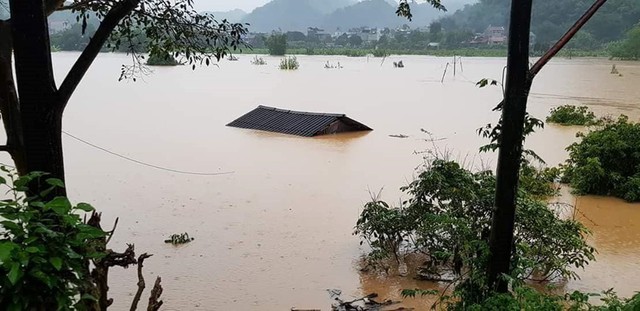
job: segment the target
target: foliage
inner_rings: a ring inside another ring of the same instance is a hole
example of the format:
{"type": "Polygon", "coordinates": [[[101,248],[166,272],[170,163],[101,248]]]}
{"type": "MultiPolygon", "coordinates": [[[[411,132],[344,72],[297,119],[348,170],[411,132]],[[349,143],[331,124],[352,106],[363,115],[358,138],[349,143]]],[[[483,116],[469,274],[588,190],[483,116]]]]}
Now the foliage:
{"type": "MultiPolygon", "coordinates": [[[[66,197],[52,197],[65,186],[61,180],[49,177],[46,173],[34,172],[21,176],[3,166],[0,169],[8,180],[0,176],[0,186],[8,188],[8,199],[0,201],[0,266],[0,310],[106,310],[113,300],[108,297],[108,273],[110,268],[117,266],[126,268],[131,265],[138,264],[138,279],[142,280],[142,261],[152,256],[144,253],[136,259],[133,245],[129,245],[125,252],[119,253],[106,247],[114,231],[107,232],[100,228],[100,216],[90,204],[82,203],[72,205],[66,197]],[[43,189],[38,193],[31,192],[33,188],[43,189]],[[85,213],[91,213],[87,221],[85,213]]],[[[160,297],[162,290],[159,277],[155,284],[149,301],[150,305],[161,305],[160,297]]],[[[135,310],[143,290],[138,282],[139,288],[131,310],[135,310]]]]}
{"type": "Polygon", "coordinates": [[[640,24],[639,24],[627,32],[626,37],[623,41],[615,44],[611,47],[611,56],[614,58],[632,60],[636,60],[640,59],[640,24]]]}
{"type": "Polygon", "coordinates": [[[155,52],[157,53],[149,55],[149,57],[147,61],[147,65],[152,66],[176,66],[180,64],[171,54],[167,53],[155,52]]]}
{"type": "MultiPolygon", "coordinates": [[[[636,0],[620,0],[613,2],[607,2],[580,32],[589,33],[590,39],[580,34],[574,40],[574,45],[588,44],[583,47],[574,46],[574,48],[596,48],[601,44],[621,39],[626,31],[631,28],[640,20],[640,3],[636,0]]],[[[543,44],[554,44],[577,19],[592,5],[594,1],[559,0],[557,1],[534,1],[531,30],[536,36],[536,42],[543,44]]],[[[469,30],[474,33],[483,33],[490,25],[508,27],[510,0],[481,0],[474,4],[466,6],[461,10],[439,20],[446,31],[459,30],[469,30]]]]}
{"type": "MultiPolygon", "coordinates": [[[[366,204],[357,223],[355,233],[360,235],[372,248],[372,260],[393,257],[399,259],[409,253],[419,253],[427,257],[426,271],[431,275],[440,276],[453,273],[463,280],[471,280],[471,275],[485,270],[481,263],[485,259],[495,191],[495,177],[491,171],[472,172],[461,167],[455,162],[436,159],[428,163],[416,180],[401,189],[411,197],[396,208],[383,201],[376,199],[366,204]]],[[[555,277],[578,278],[572,268],[580,268],[593,259],[594,249],[587,244],[584,237],[589,231],[577,221],[561,219],[545,202],[535,198],[529,191],[526,183],[522,183],[518,198],[518,207],[516,211],[516,231],[513,258],[512,277],[517,280],[526,279],[542,280],[555,277]]]]}
{"type": "Polygon", "coordinates": [[[372,55],[375,57],[385,57],[389,56],[388,52],[386,50],[382,49],[375,49],[374,51],[373,49],[372,55]]]}
{"type": "Polygon", "coordinates": [[[596,117],[594,113],[587,108],[589,107],[583,106],[564,105],[551,109],[550,114],[546,119],[547,122],[552,123],[556,123],[562,125],[573,125],[586,126],[595,125],[601,122],[596,117]]]}
{"type": "Polygon", "coordinates": [[[570,41],[565,48],[572,49],[587,50],[591,50],[598,49],[601,45],[590,32],[586,31],[579,31],[570,41]]]}
{"type": "Polygon", "coordinates": [[[287,36],[284,34],[273,34],[266,39],[266,45],[268,49],[270,55],[278,56],[282,56],[286,54],[287,48],[287,36]]]}
{"type": "Polygon", "coordinates": [[[190,237],[188,233],[184,232],[186,233],[178,234],[172,234],[169,238],[164,241],[165,243],[169,243],[174,245],[185,244],[190,242],[194,240],[194,238],[190,237]]]}
{"type": "Polygon", "coordinates": [[[262,57],[258,57],[257,55],[251,60],[251,64],[256,65],[266,65],[267,63],[262,57]]]}
{"type": "Polygon", "coordinates": [[[280,63],[279,68],[282,70],[297,70],[299,67],[299,62],[298,62],[296,57],[294,56],[290,56],[282,59],[280,63]]]}
{"type": "MultiPolygon", "coordinates": [[[[225,20],[219,22],[210,14],[201,14],[193,10],[191,0],[180,0],[173,2],[158,0],[141,0],[130,13],[123,18],[111,32],[104,50],[132,53],[133,64],[122,67],[121,79],[132,78],[143,72],[142,65],[142,57],[138,53],[148,52],[152,55],[170,54],[174,57],[184,56],[188,64],[195,68],[196,63],[209,65],[213,60],[220,60],[232,51],[238,51],[247,46],[241,37],[249,31],[243,24],[231,23],[225,20]]],[[[59,10],[69,11],[76,16],[76,23],[66,30],[51,36],[51,44],[61,50],[83,50],[94,33],[106,18],[108,13],[119,9],[116,3],[94,0],[85,1],[75,0],[67,3],[59,10]]]]}
{"type": "Polygon", "coordinates": [[[640,151],[640,124],[628,121],[627,116],[621,116],[618,120],[606,122],[602,127],[586,134],[578,133],[581,141],[568,146],[569,158],[565,165],[565,181],[569,182],[576,191],[581,194],[610,195],[634,202],[640,201],[640,151]]]}
{"type": "MultiPolygon", "coordinates": [[[[481,301],[473,303],[467,303],[457,300],[451,296],[443,296],[439,303],[447,310],[461,310],[470,311],[493,310],[532,311],[560,311],[564,310],[571,311],[626,311],[637,310],[640,306],[640,292],[629,299],[620,298],[612,289],[602,292],[602,294],[587,294],[577,291],[571,292],[561,296],[536,290],[528,286],[522,286],[517,286],[509,293],[493,293],[481,301]],[[588,300],[592,297],[599,297],[600,303],[593,304],[588,300]]],[[[403,297],[429,296],[438,295],[437,291],[414,289],[406,289],[401,292],[403,297]]]]}
{"type": "Polygon", "coordinates": [[[82,221],[80,213],[94,211],[93,207],[85,203],[73,205],[65,197],[56,197],[49,201],[43,201],[42,197],[62,186],[62,182],[57,179],[47,178],[43,173],[32,173],[26,176],[18,177],[5,167],[0,167],[2,171],[8,174],[12,183],[8,184],[4,178],[0,179],[0,185],[9,187],[10,199],[0,202],[0,219],[2,219],[0,233],[0,310],[25,310],[44,305],[54,310],[65,310],[79,303],[81,299],[96,299],[87,295],[81,296],[82,289],[88,276],[87,260],[99,259],[105,255],[103,251],[95,247],[94,239],[106,237],[107,233],[82,221]],[[40,194],[27,194],[27,185],[32,182],[45,183],[47,188],[40,194]]]}
{"type": "Polygon", "coordinates": [[[88,44],[92,34],[95,33],[96,27],[92,24],[87,25],[84,34],[82,31],[82,24],[76,23],[67,29],[53,34],[50,37],[52,47],[53,46],[57,49],[64,51],[82,51],[88,44]]]}

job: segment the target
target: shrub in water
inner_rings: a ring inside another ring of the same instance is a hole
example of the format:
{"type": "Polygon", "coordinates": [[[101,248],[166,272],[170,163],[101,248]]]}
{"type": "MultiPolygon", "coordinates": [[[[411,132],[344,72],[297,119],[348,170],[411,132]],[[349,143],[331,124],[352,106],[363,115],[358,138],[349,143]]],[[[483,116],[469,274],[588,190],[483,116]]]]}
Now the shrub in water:
{"type": "Polygon", "coordinates": [[[282,59],[280,63],[279,68],[283,70],[296,70],[299,68],[299,64],[296,57],[294,56],[289,56],[291,57],[286,57],[282,59]]]}
{"type": "Polygon", "coordinates": [[[584,106],[563,105],[552,109],[549,117],[545,120],[550,123],[556,123],[562,125],[573,125],[584,126],[595,125],[599,123],[596,117],[593,112],[589,111],[588,107],[584,106]]]}

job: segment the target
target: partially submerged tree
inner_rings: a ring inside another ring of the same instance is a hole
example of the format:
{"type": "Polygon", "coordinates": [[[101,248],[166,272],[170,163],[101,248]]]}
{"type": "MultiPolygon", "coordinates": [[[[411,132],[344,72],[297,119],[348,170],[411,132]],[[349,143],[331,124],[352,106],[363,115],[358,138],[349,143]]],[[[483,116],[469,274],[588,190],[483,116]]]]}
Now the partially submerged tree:
{"type": "Polygon", "coordinates": [[[110,47],[116,49],[124,47],[133,55],[134,63],[130,65],[123,65],[120,79],[135,78],[143,65],[142,55],[137,54],[140,43],[144,45],[144,50],[154,53],[169,53],[175,56],[181,55],[195,68],[196,64],[208,64],[223,57],[228,53],[244,46],[243,36],[248,30],[241,24],[231,24],[225,20],[218,22],[210,15],[199,14],[192,8],[193,0],[164,1],[160,0],[75,0],[71,1],[57,0],[9,0],[9,19],[0,20],[0,109],[8,141],[0,150],[10,152],[20,174],[36,171],[47,172],[64,181],[64,167],[61,137],[63,112],[76,88],[105,44],[109,42],[110,47]],[[92,38],[62,82],[57,85],[53,74],[47,17],[57,10],[69,10],[76,13],[84,31],[89,19],[97,19],[101,22],[92,38]],[[141,29],[147,39],[143,42],[135,42],[141,29]],[[12,67],[12,56],[15,56],[15,82],[12,67]]]}

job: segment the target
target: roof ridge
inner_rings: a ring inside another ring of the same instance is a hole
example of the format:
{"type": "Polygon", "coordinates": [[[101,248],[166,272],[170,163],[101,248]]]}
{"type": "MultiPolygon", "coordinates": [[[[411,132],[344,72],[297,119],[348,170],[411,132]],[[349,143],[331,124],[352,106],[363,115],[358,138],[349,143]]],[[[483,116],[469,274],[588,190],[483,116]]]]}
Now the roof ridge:
{"type": "Polygon", "coordinates": [[[346,114],[330,113],[307,112],[303,111],[288,110],[279,108],[261,105],[260,105],[256,108],[259,109],[271,110],[273,111],[286,113],[303,115],[318,116],[339,117],[346,117],[346,114]]]}

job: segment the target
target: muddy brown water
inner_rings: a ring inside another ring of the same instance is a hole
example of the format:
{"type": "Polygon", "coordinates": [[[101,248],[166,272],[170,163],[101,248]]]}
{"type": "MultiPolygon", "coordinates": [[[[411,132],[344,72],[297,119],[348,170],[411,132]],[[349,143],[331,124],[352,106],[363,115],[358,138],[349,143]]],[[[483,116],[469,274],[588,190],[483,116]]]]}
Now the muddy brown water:
{"type": "MultiPolygon", "coordinates": [[[[220,176],[183,175],[134,164],[66,137],[64,141],[70,196],[76,201],[90,202],[103,212],[105,228],[117,217],[121,219],[111,246],[121,248],[128,242],[135,243],[137,251],[155,254],[144,266],[148,281],[158,275],[163,276],[165,310],[287,310],[293,307],[329,309],[327,288],[342,288],[345,298],[376,292],[387,298],[398,298],[400,289],[438,286],[403,278],[358,273],[357,260],[367,250],[351,232],[364,202],[382,189],[383,199],[397,203],[402,195],[398,189],[412,179],[422,157],[414,152],[434,148],[420,128],[433,133],[438,148],[474,167],[494,167],[495,155],[477,155],[477,148],[485,142],[475,134],[476,129],[499,118],[492,109],[500,99],[500,87],[478,89],[474,83],[484,77],[500,80],[505,60],[498,58],[463,58],[463,69],[454,78],[450,69],[443,83],[439,83],[448,58],[408,56],[391,56],[382,65],[380,59],[313,56],[299,56],[301,69],[291,72],[279,71],[277,58],[266,57],[268,66],[252,66],[248,55],[235,62],[222,61],[219,67],[193,70],[187,67],[155,68],[153,74],[135,82],[117,82],[120,66],[130,61],[125,55],[101,54],[74,95],[65,114],[64,130],[112,151],[159,166],[193,172],[231,172],[220,176]],[[373,128],[372,132],[305,138],[225,127],[227,123],[260,104],[295,110],[343,113],[373,128]],[[171,234],[187,231],[196,241],[178,248],[162,243],[171,234]],[[324,70],[326,61],[340,62],[344,69],[324,70]],[[391,62],[403,60],[407,68],[394,70],[391,62]],[[409,135],[406,139],[390,138],[391,134],[409,135]]],[[[623,77],[609,74],[613,62],[602,59],[561,59],[552,61],[537,78],[532,91],[529,112],[542,119],[551,107],[563,104],[589,105],[598,115],[624,113],[636,120],[640,117],[640,63],[614,62],[623,77]]],[[[578,197],[578,217],[594,232],[591,241],[599,251],[598,260],[579,273],[583,279],[565,284],[568,290],[600,291],[613,287],[626,296],[640,289],[640,224],[640,206],[608,198],[578,197]]],[[[566,158],[565,147],[573,141],[580,128],[549,125],[528,140],[527,146],[535,150],[553,166],[566,158]]],[[[135,270],[117,271],[112,273],[111,291],[117,311],[126,308],[136,288],[135,270]]],[[[61,81],[77,53],[55,53],[54,58],[57,80],[61,81]]],[[[568,191],[562,200],[575,201],[568,191]]]]}

